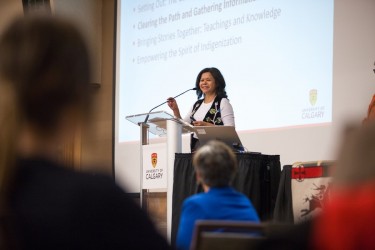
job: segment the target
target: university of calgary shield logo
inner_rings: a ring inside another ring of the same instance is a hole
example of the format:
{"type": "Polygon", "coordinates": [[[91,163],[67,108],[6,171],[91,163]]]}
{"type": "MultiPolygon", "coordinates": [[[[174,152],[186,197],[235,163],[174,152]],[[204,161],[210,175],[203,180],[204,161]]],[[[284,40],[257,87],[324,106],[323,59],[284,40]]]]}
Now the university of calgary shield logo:
{"type": "Polygon", "coordinates": [[[310,103],[312,106],[316,106],[315,105],[317,101],[317,90],[315,89],[311,89],[309,93],[310,99],[310,103]]]}
{"type": "Polygon", "coordinates": [[[151,156],[151,161],[153,168],[155,168],[157,164],[157,153],[152,153],[151,156]]]}

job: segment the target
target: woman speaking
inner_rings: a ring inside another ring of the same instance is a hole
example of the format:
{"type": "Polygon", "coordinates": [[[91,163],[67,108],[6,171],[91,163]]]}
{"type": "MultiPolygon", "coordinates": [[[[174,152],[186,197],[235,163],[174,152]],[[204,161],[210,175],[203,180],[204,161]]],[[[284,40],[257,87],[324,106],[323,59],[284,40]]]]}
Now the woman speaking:
{"type": "MultiPolygon", "coordinates": [[[[197,94],[198,100],[192,107],[189,113],[185,116],[184,120],[195,126],[235,126],[234,115],[233,108],[229,102],[227,94],[225,90],[226,84],[223,76],[217,68],[204,68],[198,75],[196,81],[197,94]]],[[[168,98],[168,105],[172,110],[175,116],[181,119],[182,118],[176,101],[174,98],[168,98]]],[[[199,142],[196,135],[192,135],[191,142],[191,149],[193,153],[199,146],[199,142]]]]}

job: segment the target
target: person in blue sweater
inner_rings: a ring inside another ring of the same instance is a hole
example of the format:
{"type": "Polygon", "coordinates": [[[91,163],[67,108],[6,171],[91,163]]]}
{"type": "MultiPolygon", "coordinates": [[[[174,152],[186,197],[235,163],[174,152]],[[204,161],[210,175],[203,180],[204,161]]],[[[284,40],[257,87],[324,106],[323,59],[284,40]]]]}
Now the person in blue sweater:
{"type": "Polygon", "coordinates": [[[231,149],[223,143],[218,141],[211,141],[199,149],[195,154],[193,160],[193,164],[196,171],[196,177],[198,182],[202,185],[205,192],[191,196],[184,201],[180,220],[176,243],[177,250],[186,250],[190,248],[194,228],[196,220],[235,220],[259,222],[260,221],[257,213],[250,200],[244,195],[233,189],[230,185],[236,172],[237,166],[237,160],[231,149]]]}

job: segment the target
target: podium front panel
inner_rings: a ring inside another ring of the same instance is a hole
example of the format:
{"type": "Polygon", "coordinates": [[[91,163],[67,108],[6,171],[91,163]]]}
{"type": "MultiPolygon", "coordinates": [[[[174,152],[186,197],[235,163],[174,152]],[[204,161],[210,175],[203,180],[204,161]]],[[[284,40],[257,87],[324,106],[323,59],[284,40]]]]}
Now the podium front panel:
{"type": "Polygon", "coordinates": [[[154,144],[148,145],[143,146],[143,170],[142,189],[166,189],[168,184],[167,167],[167,148],[165,143],[158,144],[154,144]]]}

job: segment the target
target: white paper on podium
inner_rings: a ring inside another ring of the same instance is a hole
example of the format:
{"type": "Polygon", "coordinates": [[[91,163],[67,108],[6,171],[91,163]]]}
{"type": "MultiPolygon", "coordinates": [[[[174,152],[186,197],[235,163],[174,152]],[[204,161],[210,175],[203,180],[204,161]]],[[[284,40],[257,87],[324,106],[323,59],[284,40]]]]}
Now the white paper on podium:
{"type": "Polygon", "coordinates": [[[158,144],[154,144],[148,145],[143,146],[143,176],[142,189],[158,189],[167,188],[167,179],[168,181],[167,174],[167,147],[165,143],[158,144]]]}

